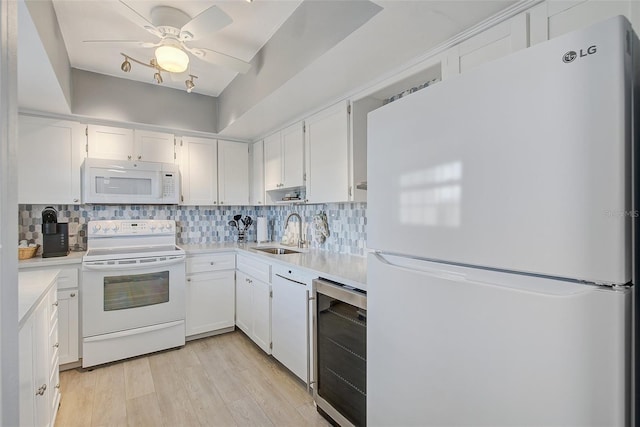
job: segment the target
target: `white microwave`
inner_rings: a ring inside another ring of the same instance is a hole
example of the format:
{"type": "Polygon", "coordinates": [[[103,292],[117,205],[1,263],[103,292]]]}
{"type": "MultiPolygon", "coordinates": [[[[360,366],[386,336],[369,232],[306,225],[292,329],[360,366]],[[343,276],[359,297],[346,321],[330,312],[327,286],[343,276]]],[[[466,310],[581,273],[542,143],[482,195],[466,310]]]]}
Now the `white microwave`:
{"type": "Polygon", "coordinates": [[[174,164],[151,162],[111,160],[106,159],[86,158],[81,169],[83,203],[112,204],[177,204],[179,200],[180,187],[178,166],[174,164]]]}

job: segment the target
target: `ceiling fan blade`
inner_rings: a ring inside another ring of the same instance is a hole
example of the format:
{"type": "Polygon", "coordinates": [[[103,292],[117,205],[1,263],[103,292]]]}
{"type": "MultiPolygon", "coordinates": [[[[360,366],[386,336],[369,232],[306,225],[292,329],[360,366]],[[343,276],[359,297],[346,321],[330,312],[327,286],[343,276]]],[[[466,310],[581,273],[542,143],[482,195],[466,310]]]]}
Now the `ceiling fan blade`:
{"type": "Polygon", "coordinates": [[[247,73],[251,67],[251,64],[231,56],[205,48],[190,48],[185,46],[186,49],[198,58],[206,62],[226,67],[243,74],[247,73]]]}
{"type": "Polygon", "coordinates": [[[162,38],[162,33],[146,18],[121,0],[114,3],[118,12],[123,16],[128,19],[135,24],[151,33],[156,36],[162,38]]]}
{"type": "Polygon", "coordinates": [[[83,43],[92,43],[99,44],[105,46],[109,46],[114,45],[112,46],[131,45],[138,45],[142,47],[152,47],[156,45],[151,43],[145,43],[138,40],[83,40],[83,43]]]}
{"type": "Polygon", "coordinates": [[[216,6],[211,6],[196,16],[181,28],[181,39],[186,40],[194,40],[201,39],[210,34],[219,30],[232,23],[232,19],[226,13],[216,6]]]}

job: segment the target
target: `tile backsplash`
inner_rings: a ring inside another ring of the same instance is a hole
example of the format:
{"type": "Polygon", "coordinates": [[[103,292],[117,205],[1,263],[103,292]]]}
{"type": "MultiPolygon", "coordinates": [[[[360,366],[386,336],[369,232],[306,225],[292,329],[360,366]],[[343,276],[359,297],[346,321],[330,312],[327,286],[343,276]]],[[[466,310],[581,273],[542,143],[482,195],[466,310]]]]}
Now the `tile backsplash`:
{"type": "MultiPolygon", "coordinates": [[[[366,250],[366,203],[335,203],[337,204],[265,206],[224,206],[126,205],[53,205],[58,212],[58,222],[70,222],[70,245],[73,250],[81,250],[86,248],[87,240],[86,234],[88,222],[92,220],[135,219],[164,219],[175,220],[177,224],[177,244],[189,244],[237,241],[237,230],[228,224],[235,214],[249,215],[254,219],[254,223],[247,231],[247,239],[250,243],[256,240],[256,217],[261,216],[268,218],[270,240],[278,242],[283,238],[285,219],[290,212],[297,212],[302,218],[305,225],[310,224],[314,215],[324,211],[327,215],[330,234],[325,243],[317,246],[320,250],[358,255],[364,255],[366,250]],[[77,236],[72,232],[77,228],[77,236]]],[[[42,223],[41,212],[47,205],[19,205],[19,239],[42,244],[42,223]]]]}

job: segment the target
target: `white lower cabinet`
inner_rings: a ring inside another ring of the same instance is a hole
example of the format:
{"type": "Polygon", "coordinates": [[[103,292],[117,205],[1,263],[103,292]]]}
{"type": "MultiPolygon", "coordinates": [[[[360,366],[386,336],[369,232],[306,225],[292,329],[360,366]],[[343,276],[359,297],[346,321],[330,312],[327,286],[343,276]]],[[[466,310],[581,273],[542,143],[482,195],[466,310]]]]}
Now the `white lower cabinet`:
{"type": "Polygon", "coordinates": [[[235,253],[214,253],[189,256],[187,260],[186,299],[186,336],[194,338],[220,331],[224,331],[228,328],[233,328],[235,323],[235,292],[234,288],[235,270],[235,253]]]}
{"type": "Polygon", "coordinates": [[[59,270],[57,282],[57,299],[58,325],[57,329],[58,339],[59,364],[62,365],[62,370],[74,368],[77,366],[80,359],[80,339],[79,306],[80,295],[79,290],[79,271],[77,267],[64,267],[60,268],[48,267],[33,267],[20,269],[22,271],[45,270],[59,270]]]}
{"type": "Polygon", "coordinates": [[[267,353],[271,354],[271,287],[269,283],[270,265],[249,257],[239,254],[236,278],[236,325],[263,350],[267,353]]]}
{"type": "Polygon", "coordinates": [[[21,426],[53,426],[60,398],[58,364],[59,357],[58,348],[58,305],[55,285],[47,294],[33,312],[25,321],[19,331],[19,413],[21,426]]]}
{"type": "Polygon", "coordinates": [[[287,266],[273,265],[272,270],[272,315],[271,320],[272,344],[272,355],[285,366],[306,383],[310,383],[311,365],[309,300],[313,278],[287,266]]]}

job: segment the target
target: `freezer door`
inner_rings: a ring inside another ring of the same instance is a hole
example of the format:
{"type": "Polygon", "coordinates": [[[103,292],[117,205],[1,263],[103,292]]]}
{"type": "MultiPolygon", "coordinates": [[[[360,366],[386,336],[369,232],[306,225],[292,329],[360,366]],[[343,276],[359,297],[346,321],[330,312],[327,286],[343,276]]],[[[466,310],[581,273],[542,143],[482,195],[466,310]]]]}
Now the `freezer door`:
{"type": "Polygon", "coordinates": [[[625,283],[631,280],[630,254],[631,222],[630,134],[631,88],[627,78],[629,58],[625,39],[633,37],[624,18],[618,17],[579,33],[570,34],[524,50],[436,84],[375,110],[368,117],[368,248],[418,257],[605,283],[625,283]],[[577,53],[573,62],[562,61],[567,52],[577,53]]]}
{"type": "Polygon", "coordinates": [[[629,424],[630,306],[630,290],[611,290],[600,287],[482,270],[463,268],[370,253],[368,261],[367,396],[367,420],[369,426],[621,426],[629,424]]]}

